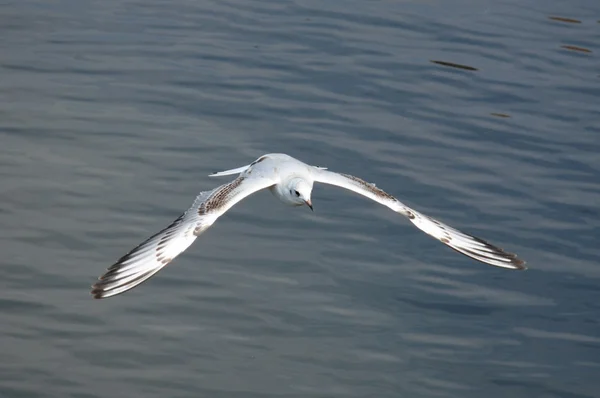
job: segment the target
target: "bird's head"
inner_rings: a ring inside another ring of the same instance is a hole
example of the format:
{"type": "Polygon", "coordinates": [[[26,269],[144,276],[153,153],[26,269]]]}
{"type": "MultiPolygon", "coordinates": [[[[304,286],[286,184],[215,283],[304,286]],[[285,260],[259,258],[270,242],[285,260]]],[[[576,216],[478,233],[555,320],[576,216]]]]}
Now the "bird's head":
{"type": "Polygon", "coordinates": [[[299,178],[291,179],[288,185],[288,191],[290,198],[290,200],[294,205],[299,206],[306,204],[312,211],[313,209],[311,200],[312,184],[303,179],[299,178]]]}

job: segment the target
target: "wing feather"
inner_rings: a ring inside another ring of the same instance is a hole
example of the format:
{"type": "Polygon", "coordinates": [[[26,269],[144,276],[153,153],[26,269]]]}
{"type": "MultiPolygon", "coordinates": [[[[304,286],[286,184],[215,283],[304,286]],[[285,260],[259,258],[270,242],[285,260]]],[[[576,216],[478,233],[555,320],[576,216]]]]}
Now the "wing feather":
{"type": "Polygon", "coordinates": [[[191,245],[197,237],[212,225],[218,218],[239,201],[253,193],[273,185],[273,181],[263,178],[252,178],[245,176],[241,176],[228,183],[220,186],[210,191],[202,192],[198,195],[190,208],[164,229],[153,235],[120,258],[112,265],[106,271],[92,287],[91,293],[94,298],[99,299],[114,296],[129,290],[145,281],[157,273],[191,245]]]}
{"type": "Polygon", "coordinates": [[[525,262],[512,253],[507,252],[500,248],[472,235],[467,234],[449,226],[435,219],[421,213],[403,204],[391,195],[371,184],[357,177],[324,170],[315,169],[313,175],[315,181],[340,187],[367,197],[405,216],[418,228],[458,252],[481,262],[502,268],[522,270],[526,269],[525,262]]]}

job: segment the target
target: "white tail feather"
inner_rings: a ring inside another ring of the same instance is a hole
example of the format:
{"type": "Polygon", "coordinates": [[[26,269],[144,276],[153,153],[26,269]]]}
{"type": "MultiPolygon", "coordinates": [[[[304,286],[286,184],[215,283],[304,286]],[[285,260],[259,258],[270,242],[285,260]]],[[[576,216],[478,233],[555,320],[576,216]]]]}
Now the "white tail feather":
{"type": "Polygon", "coordinates": [[[235,174],[239,174],[243,172],[248,169],[251,165],[247,165],[241,167],[224,171],[218,172],[213,173],[208,176],[211,177],[217,177],[230,175],[235,174]]]}

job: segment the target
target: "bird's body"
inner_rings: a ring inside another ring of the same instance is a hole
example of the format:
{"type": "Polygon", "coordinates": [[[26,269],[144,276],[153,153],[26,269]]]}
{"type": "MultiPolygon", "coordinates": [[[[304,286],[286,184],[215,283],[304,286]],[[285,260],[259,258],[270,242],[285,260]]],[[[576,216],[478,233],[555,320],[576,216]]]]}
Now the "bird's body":
{"type": "Polygon", "coordinates": [[[249,165],[212,174],[211,177],[217,177],[238,174],[237,178],[212,190],[200,193],[190,208],[166,228],[149,238],[120,259],[107,270],[92,287],[92,295],[96,298],[104,298],[116,295],[131,289],[153,276],[188,247],[226,211],[245,197],[255,192],[268,188],[275,197],[285,204],[291,206],[307,205],[312,209],[311,195],[313,184],[317,182],[338,186],[365,196],[408,218],[419,229],[459,252],[484,263],[510,269],[525,269],[524,262],[516,256],[473,236],[461,232],[410,208],[379,188],[356,177],[332,172],[320,167],[311,166],[285,154],[268,154],[260,157],[249,165]]]}
{"type": "Polygon", "coordinates": [[[310,195],[314,182],[312,172],[315,168],[300,161],[286,154],[269,154],[259,158],[246,170],[241,174],[250,177],[258,175],[264,178],[271,178],[276,175],[275,184],[269,188],[270,192],[283,203],[290,206],[302,206],[306,201],[297,199],[296,194],[290,195],[290,184],[292,184],[294,179],[300,179],[303,186],[303,191],[308,195],[306,199],[310,201],[310,195]]]}

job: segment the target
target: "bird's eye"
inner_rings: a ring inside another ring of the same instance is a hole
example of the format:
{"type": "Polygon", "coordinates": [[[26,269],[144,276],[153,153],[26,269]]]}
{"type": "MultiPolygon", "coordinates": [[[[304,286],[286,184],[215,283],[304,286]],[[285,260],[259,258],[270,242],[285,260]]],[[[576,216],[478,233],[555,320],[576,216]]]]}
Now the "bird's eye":
{"type": "Polygon", "coordinates": [[[297,197],[301,196],[300,195],[300,194],[296,189],[294,192],[297,197]]]}

